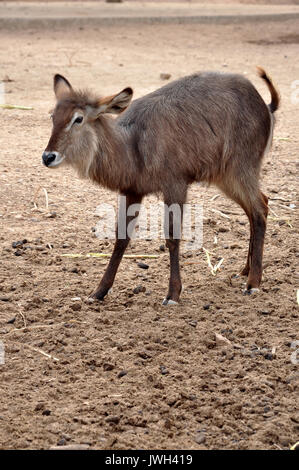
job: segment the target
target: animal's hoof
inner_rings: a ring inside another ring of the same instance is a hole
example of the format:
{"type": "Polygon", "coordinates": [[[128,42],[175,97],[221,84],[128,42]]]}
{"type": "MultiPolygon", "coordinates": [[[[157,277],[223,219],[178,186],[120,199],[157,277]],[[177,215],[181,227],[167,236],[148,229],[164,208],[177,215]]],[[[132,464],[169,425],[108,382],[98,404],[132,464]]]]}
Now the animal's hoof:
{"type": "Polygon", "coordinates": [[[243,294],[246,295],[250,295],[255,294],[259,292],[259,289],[257,288],[247,288],[243,290],[243,294]]]}
{"type": "Polygon", "coordinates": [[[105,297],[107,294],[107,292],[94,292],[89,298],[94,300],[92,301],[103,301],[105,297]]]}
{"type": "Polygon", "coordinates": [[[108,289],[100,289],[92,293],[89,297],[90,298],[95,300],[93,301],[103,301],[106,295],[107,295],[112,292],[112,288],[108,289]]]}
{"type": "Polygon", "coordinates": [[[98,296],[94,294],[88,298],[88,302],[91,303],[100,302],[104,300],[104,296],[100,297],[98,297],[98,296]]]}
{"type": "Polygon", "coordinates": [[[163,306],[172,305],[178,305],[178,302],[174,301],[175,300],[165,298],[162,303],[163,306]]]}

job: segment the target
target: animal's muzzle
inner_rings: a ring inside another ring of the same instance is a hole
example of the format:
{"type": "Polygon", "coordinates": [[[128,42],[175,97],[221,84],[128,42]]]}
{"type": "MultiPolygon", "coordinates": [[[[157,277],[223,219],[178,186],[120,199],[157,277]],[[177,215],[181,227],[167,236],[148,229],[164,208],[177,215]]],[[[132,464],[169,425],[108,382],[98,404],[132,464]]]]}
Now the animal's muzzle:
{"type": "Polygon", "coordinates": [[[48,167],[49,165],[55,161],[57,154],[55,153],[48,152],[44,152],[42,156],[42,158],[44,165],[48,167]]]}

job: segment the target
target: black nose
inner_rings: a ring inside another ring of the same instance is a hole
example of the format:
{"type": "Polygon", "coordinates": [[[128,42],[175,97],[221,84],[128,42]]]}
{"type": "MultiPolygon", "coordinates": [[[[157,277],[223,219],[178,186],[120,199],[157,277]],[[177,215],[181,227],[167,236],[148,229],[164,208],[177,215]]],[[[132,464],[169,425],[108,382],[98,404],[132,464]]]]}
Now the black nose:
{"type": "Polygon", "coordinates": [[[55,161],[56,155],[53,153],[44,152],[42,156],[42,159],[45,166],[49,166],[51,162],[55,161]]]}

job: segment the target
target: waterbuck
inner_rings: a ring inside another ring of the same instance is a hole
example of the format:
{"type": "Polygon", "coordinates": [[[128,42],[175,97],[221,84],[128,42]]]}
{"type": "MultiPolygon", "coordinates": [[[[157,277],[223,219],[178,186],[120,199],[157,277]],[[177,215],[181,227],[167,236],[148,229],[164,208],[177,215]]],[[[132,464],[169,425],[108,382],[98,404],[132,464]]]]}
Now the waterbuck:
{"type": "MultiPolygon", "coordinates": [[[[54,169],[63,164],[73,166],[81,176],[126,196],[125,218],[127,225],[135,219],[126,213],[130,204],[140,204],[144,196],[151,193],[162,193],[166,207],[177,203],[181,209],[186,200],[188,186],[194,182],[204,182],[215,185],[243,208],[250,222],[250,238],[247,262],[241,274],[248,277],[245,292],[250,294],[258,289],[262,275],[262,257],[268,207],[268,198],[259,190],[259,176],[263,156],[271,144],[274,118],[273,114],[279,106],[279,95],[271,80],[263,69],[259,68],[259,74],[267,84],[271,94],[271,103],[267,106],[255,88],[244,76],[230,73],[202,72],[179,79],[131,103],[133,92],[131,88],[126,88],[114,95],[102,98],[87,91],[74,90],[68,80],[59,74],[54,76],[54,89],[57,101],[53,116],[53,128],[51,137],[42,157],[44,165],[54,169]],[[115,120],[110,114],[119,115],[115,120]]],[[[170,276],[168,292],[163,305],[178,303],[182,287],[179,264],[179,238],[174,237],[174,225],[182,221],[169,212],[169,236],[166,242],[170,255],[170,276]]],[[[101,301],[112,286],[119,265],[131,236],[127,232],[123,239],[117,236],[111,259],[100,283],[92,297],[101,301]]]]}

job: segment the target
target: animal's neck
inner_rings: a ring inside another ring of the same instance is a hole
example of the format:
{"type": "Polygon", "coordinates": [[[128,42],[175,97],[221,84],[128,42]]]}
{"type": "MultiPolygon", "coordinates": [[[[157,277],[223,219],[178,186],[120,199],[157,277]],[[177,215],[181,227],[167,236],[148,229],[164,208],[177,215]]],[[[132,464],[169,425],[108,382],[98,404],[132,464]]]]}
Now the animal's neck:
{"type": "Polygon", "coordinates": [[[95,155],[89,170],[89,177],[94,181],[103,186],[116,191],[124,191],[132,185],[134,180],[134,168],[133,159],[130,154],[129,135],[117,125],[113,118],[102,117],[97,130],[98,144],[98,150],[95,155]]]}

